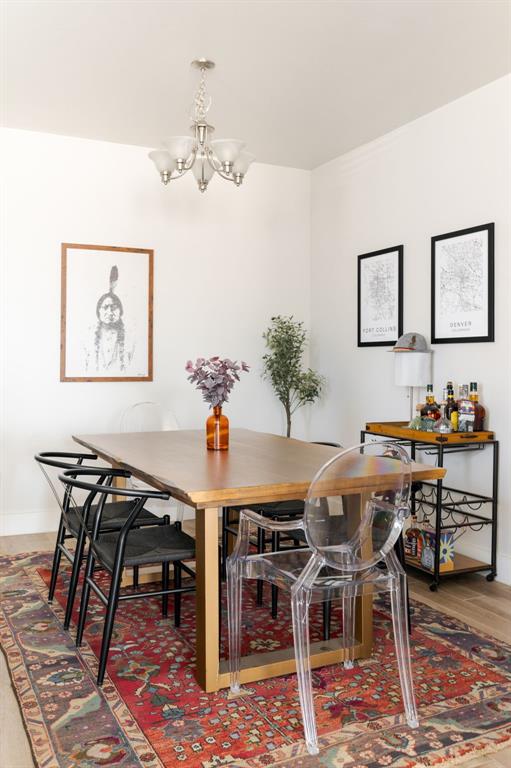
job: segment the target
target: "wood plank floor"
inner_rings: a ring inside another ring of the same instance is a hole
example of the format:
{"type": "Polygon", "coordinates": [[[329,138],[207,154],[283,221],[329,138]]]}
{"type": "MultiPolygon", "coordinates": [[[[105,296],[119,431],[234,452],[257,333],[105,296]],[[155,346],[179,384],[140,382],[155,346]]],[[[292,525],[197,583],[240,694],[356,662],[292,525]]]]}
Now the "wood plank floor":
{"type": "MultiPolygon", "coordinates": [[[[409,577],[412,597],[468,623],[476,628],[508,643],[511,636],[511,587],[497,583],[489,583],[481,576],[473,574],[446,579],[437,593],[430,592],[428,586],[429,580],[426,575],[417,574],[409,577]]],[[[17,702],[12,689],[3,654],[0,652],[0,768],[32,768],[33,764],[29,745],[22,722],[17,702]]],[[[50,550],[54,547],[55,533],[31,535],[0,537],[0,554],[50,550]]],[[[463,764],[463,768],[511,768],[511,747],[492,755],[477,758],[463,764]]]]}

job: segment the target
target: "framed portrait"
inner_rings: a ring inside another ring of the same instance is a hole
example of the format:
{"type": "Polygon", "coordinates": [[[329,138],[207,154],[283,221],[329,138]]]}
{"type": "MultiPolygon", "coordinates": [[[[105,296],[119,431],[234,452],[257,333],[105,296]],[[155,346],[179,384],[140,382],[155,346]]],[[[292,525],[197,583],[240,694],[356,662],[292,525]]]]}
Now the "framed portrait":
{"type": "Polygon", "coordinates": [[[61,345],[60,380],[64,382],[121,381],[152,381],[153,373],[153,250],[145,249],[63,243],[61,250],[61,345]]]}
{"type": "Polygon", "coordinates": [[[358,347],[379,346],[393,346],[402,334],[403,316],[403,244],[358,256],[358,347]]]}
{"type": "Polygon", "coordinates": [[[494,222],[483,225],[432,237],[431,242],[431,340],[432,344],[468,342],[494,342],[494,222]]]}

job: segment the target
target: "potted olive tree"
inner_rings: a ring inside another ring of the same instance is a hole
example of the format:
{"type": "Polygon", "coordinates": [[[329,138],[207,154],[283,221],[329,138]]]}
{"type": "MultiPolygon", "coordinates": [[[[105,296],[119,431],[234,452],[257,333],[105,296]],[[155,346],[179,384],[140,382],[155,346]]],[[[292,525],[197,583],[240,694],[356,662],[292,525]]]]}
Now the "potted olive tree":
{"type": "Polygon", "coordinates": [[[302,358],[307,342],[307,333],[303,326],[303,322],[294,320],[293,316],[287,317],[278,315],[272,318],[270,326],[263,335],[268,351],[263,357],[263,377],[269,380],[277,396],[285,409],[287,428],[286,435],[290,438],[292,415],[306,403],[312,403],[319,398],[324,384],[324,379],[320,374],[309,368],[304,370],[302,366],[302,358]]]}

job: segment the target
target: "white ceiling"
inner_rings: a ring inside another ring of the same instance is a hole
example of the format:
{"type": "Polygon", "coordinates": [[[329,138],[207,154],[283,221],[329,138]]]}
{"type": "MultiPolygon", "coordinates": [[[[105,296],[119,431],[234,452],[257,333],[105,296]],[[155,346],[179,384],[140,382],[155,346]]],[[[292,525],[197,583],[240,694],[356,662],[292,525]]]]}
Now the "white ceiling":
{"type": "Polygon", "coordinates": [[[197,73],[188,66],[193,57],[206,56],[218,64],[208,81],[213,103],[210,115],[217,137],[244,138],[259,161],[309,169],[406,123],[511,71],[510,4],[507,0],[366,0],[331,2],[260,1],[206,2],[100,1],[2,2],[3,30],[3,124],[12,127],[146,146],[158,146],[165,135],[186,133],[197,73]]]}

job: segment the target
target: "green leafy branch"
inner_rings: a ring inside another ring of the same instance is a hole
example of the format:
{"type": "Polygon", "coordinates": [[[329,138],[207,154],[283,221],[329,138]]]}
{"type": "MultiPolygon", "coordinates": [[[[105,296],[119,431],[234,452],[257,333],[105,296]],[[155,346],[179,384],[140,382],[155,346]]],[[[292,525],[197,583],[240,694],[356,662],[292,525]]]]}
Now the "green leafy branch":
{"type": "Polygon", "coordinates": [[[302,358],[307,342],[307,333],[303,326],[303,322],[294,320],[292,316],[288,317],[278,315],[272,318],[270,326],[263,335],[269,352],[263,356],[263,376],[270,381],[277,396],[285,409],[287,425],[287,436],[290,437],[292,415],[301,407],[307,403],[312,403],[320,397],[324,384],[324,378],[318,373],[309,368],[302,371],[302,358]]]}

